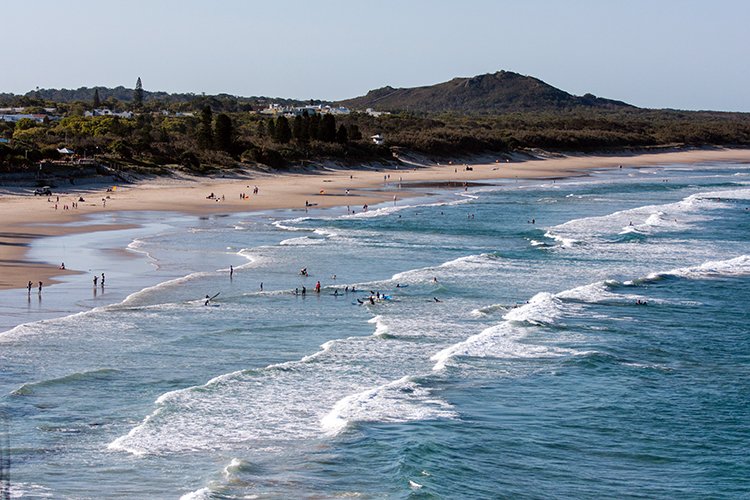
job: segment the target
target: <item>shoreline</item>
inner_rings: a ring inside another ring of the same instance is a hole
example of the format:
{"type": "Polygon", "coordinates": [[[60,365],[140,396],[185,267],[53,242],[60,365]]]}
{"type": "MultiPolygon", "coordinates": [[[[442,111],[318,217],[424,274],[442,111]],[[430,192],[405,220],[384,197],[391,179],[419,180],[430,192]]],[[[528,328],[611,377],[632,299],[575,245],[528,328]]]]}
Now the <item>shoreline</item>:
{"type": "Polygon", "coordinates": [[[712,162],[733,162],[750,163],[750,149],[699,149],[685,151],[613,155],[575,155],[510,163],[437,164],[424,166],[407,164],[374,170],[354,169],[328,169],[311,173],[258,174],[248,178],[215,178],[188,180],[166,178],[129,185],[72,186],[72,190],[56,193],[49,199],[26,194],[8,194],[0,197],[0,203],[4,216],[0,224],[0,290],[24,288],[27,282],[51,284],[59,282],[56,278],[86,271],[70,269],[60,270],[59,264],[30,260],[29,251],[34,241],[48,237],[133,228],[137,226],[114,222],[110,224],[85,224],[91,215],[138,211],[168,212],[202,216],[225,212],[234,213],[284,209],[305,209],[307,203],[316,208],[350,206],[355,211],[360,211],[362,206],[400,200],[423,195],[417,188],[433,187],[437,189],[469,183],[513,179],[558,179],[585,175],[594,170],[622,167],[633,168],[658,165],[712,162]],[[252,194],[256,185],[259,194],[252,194]],[[83,195],[85,202],[77,201],[83,195]]]}

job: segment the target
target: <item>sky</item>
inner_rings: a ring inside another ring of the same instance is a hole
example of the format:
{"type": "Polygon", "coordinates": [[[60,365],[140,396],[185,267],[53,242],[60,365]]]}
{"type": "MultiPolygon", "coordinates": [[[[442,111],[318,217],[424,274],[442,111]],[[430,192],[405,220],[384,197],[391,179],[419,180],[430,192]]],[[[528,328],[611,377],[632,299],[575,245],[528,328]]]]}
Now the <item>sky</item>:
{"type": "Polygon", "coordinates": [[[132,86],[140,76],[145,90],[335,100],[358,96],[381,86],[406,87],[429,85],[461,77],[506,70],[532,76],[575,95],[590,93],[643,107],[750,112],[750,0],[457,0],[244,0],[31,0],[5,2],[1,9],[3,50],[0,60],[0,92],[24,93],[35,88],[62,88],[132,86]]]}

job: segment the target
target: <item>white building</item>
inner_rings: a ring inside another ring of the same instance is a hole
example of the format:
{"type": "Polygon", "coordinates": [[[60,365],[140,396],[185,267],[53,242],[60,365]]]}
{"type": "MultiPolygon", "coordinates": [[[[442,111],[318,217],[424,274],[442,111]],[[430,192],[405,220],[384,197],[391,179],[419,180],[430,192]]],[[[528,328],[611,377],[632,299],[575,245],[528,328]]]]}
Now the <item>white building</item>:
{"type": "Polygon", "coordinates": [[[371,136],[371,138],[376,145],[383,145],[385,141],[384,137],[380,134],[376,134],[376,135],[371,136]]]}
{"type": "Polygon", "coordinates": [[[390,112],[378,111],[373,110],[373,108],[367,108],[365,112],[367,115],[372,116],[377,118],[378,117],[385,115],[390,115],[391,113],[390,112]]]}
{"type": "Polygon", "coordinates": [[[47,115],[41,114],[21,114],[18,113],[14,114],[0,114],[0,121],[11,122],[17,122],[22,119],[29,119],[39,123],[43,123],[47,115]]]}
{"type": "Polygon", "coordinates": [[[119,112],[114,112],[106,108],[102,108],[100,109],[95,109],[92,111],[85,111],[84,116],[88,117],[97,116],[114,116],[128,119],[133,117],[133,113],[129,111],[119,112]]]}

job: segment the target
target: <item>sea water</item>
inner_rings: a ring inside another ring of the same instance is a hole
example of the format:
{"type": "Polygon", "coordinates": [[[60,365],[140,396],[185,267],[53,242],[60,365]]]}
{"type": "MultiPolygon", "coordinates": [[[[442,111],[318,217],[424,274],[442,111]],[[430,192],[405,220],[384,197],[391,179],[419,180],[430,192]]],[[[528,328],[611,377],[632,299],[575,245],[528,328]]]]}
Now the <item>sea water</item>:
{"type": "Polygon", "coordinates": [[[34,251],[51,261],[65,250],[70,268],[91,271],[45,290],[41,299],[22,291],[2,292],[6,332],[0,333],[0,392],[10,466],[10,494],[20,498],[583,498],[733,498],[750,496],[750,198],[750,166],[743,164],[702,164],[615,170],[567,180],[507,181],[458,191],[421,188],[423,196],[361,211],[354,196],[349,201],[356,214],[343,208],[203,217],[144,214],[116,215],[123,222],[153,221],[142,229],[41,242],[34,251]],[[91,273],[107,272],[107,287],[93,289],[91,273]]]}

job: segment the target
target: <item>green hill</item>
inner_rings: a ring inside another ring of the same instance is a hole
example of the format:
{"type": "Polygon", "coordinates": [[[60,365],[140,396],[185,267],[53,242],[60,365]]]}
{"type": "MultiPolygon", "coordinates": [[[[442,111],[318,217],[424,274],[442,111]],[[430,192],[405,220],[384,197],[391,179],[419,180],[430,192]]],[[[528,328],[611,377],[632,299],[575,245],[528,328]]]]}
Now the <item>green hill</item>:
{"type": "Polygon", "coordinates": [[[538,79],[506,71],[500,71],[493,74],[488,74],[467,78],[455,78],[447,82],[429,86],[396,89],[389,86],[370,91],[367,95],[342,101],[342,105],[355,109],[372,108],[385,111],[407,111],[431,113],[450,112],[458,113],[483,114],[513,112],[544,111],[583,108],[608,109],[631,109],[635,107],[623,102],[601,98],[588,94],[579,97],[560,90],[538,79]]]}

